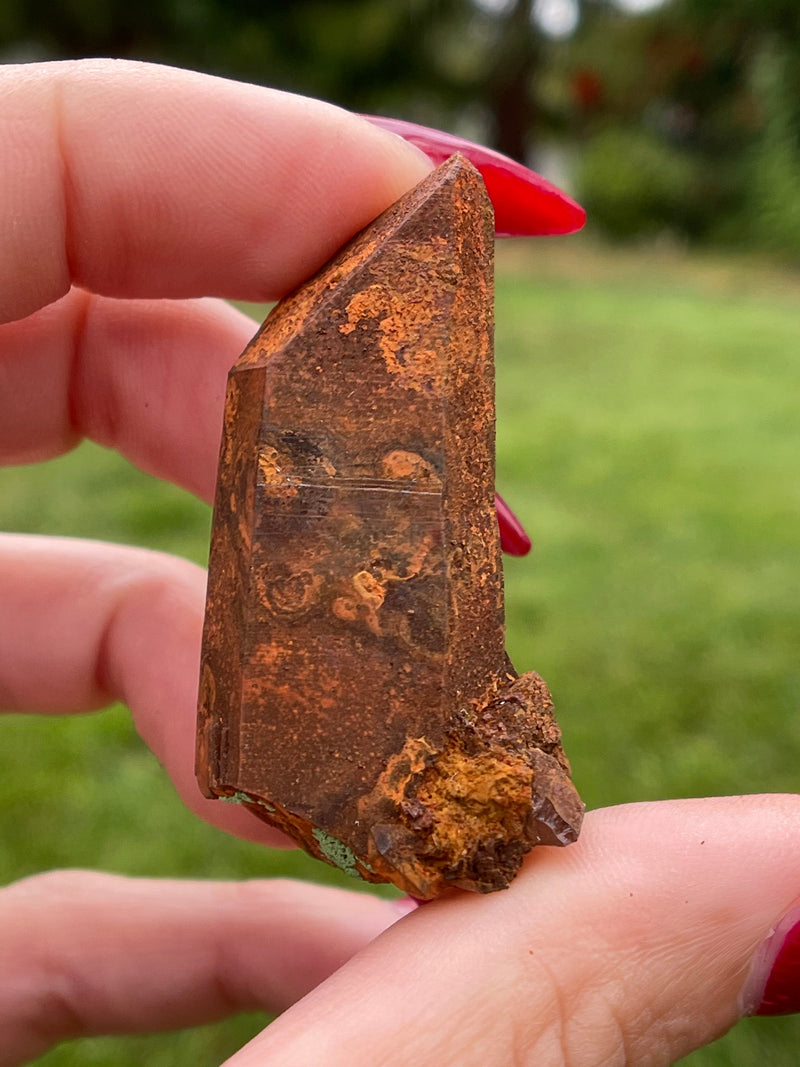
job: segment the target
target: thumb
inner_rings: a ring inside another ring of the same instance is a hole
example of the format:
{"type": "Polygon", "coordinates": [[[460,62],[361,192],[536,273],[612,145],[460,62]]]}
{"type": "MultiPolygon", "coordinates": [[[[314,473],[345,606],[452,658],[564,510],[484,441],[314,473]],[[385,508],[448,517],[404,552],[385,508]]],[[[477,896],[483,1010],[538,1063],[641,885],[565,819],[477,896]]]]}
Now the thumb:
{"type": "MultiPolygon", "coordinates": [[[[227,1067],[292,1066],[316,1062],[337,1065],[458,1063],[462,1067],[505,1067],[510,1063],[579,1067],[667,1064],[716,1038],[760,1004],[791,906],[800,896],[800,796],[760,796],[631,805],[589,813],[579,843],[564,850],[538,849],[509,891],[481,898],[459,893],[421,908],[374,942],[228,1062],[227,1067]]],[[[785,1008],[800,1007],[800,979],[796,976],[795,1002],[785,1008]]]]}

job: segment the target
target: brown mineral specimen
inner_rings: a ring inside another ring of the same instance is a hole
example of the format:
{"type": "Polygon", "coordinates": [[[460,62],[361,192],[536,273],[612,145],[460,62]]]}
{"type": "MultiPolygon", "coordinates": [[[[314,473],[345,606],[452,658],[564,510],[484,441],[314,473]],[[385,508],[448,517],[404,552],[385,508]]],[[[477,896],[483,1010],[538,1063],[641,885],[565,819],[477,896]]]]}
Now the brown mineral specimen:
{"type": "Polygon", "coordinates": [[[321,271],[274,309],[229,376],[213,529],[200,696],[198,775],[206,796],[235,799],[294,838],[309,852],[369,881],[390,881],[418,898],[432,898],[450,885],[485,893],[508,886],[527,851],[537,844],[567,844],[577,837],[584,809],[570,780],[547,688],[535,673],[517,677],[504,652],[502,569],[494,501],[492,213],[480,176],[466,160],[455,155],[354,239],[321,271]]]}

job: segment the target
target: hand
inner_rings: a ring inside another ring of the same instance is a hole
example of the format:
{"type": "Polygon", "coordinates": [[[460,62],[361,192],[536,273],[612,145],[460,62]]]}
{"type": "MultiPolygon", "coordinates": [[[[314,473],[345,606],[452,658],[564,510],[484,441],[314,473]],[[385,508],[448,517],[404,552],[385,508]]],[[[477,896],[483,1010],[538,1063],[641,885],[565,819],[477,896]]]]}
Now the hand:
{"type": "MultiPolygon", "coordinates": [[[[0,67],[0,152],[8,164],[0,168],[0,445],[0,463],[32,462],[65,452],[85,435],[119,450],[141,468],[212,498],[227,370],[254,332],[254,323],[222,301],[190,299],[207,293],[259,301],[276,298],[308,275],[347,239],[427,172],[428,160],[401,140],[331,106],[165,68],[108,62],[0,67]]],[[[189,1025],[252,1005],[281,1008],[299,997],[401,914],[396,905],[359,895],[285,883],[234,885],[159,883],[61,871],[28,880],[0,891],[0,1065],[19,1063],[71,1033],[136,1031],[189,1025]]],[[[0,708],[48,713],[91,709],[121,698],[131,709],[138,728],[192,809],[225,830],[268,844],[285,840],[247,813],[202,798],[193,776],[196,695],[205,580],[203,570],[176,558],[120,546],[8,535],[0,541],[0,708]]]]}
{"type": "MultiPolygon", "coordinates": [[[[284,1008],[321,982],[229,1064],[477,1064],[663,1064],[711,1039],[760,1003],[770,968],[794,913],[764,949],[757,949],[800,894],[800,797],[764,797],[644,805],[590,813],[578,845],[534,853],[510,891],[482,898],[458,893],[422,908],[367,945],[400,914],[394,904],[310,886],[153,883],[78,872],[41,875],[0,893],[0,1064],[19,1063],[70,1034],[180,1027],[244,1007],[284,1008]]],[[[273,299],[307,276],[341,243],[426,173],[425,157],[365,122],[319,103],[178,71],[106,61],[0,69],[0,145],[7,163],[0,178],[0,461],[21,463],[55,455],[87,436],[118,449],[140,467],[211,498],[226,371],[253,331],[252,322],[206,294],[252,300],[273,299]]],[[[126,548],[8,535],[0,543],[0,707],[33,711],[74,711],[122,699],[192,810],[231,832],[270,844],[278,839],[245,812],[202,800],[192,773],[195,703],[205,575],[183,561],[126,548]]],[[[788,978],[788,1008],[797,1008],[800,983],[788,978]]],[[[778,973],[789,974],[785,952],[778,973]]]]}
{"type": "Polygon", "coordinates": [[[724,1033],[745,1013],[800,1011],[800,796],[720,798],[630,805],[587,813],[579,842],[565,849],[536,849],[508,891],[480,897],[460,892],[424,906],[379,937],[226,1063],[226,1067],[305,1067],[310,1064],[400,1067],[407,1064],[468,1067],[652,1067],[671,1063],[724,1033]]]}

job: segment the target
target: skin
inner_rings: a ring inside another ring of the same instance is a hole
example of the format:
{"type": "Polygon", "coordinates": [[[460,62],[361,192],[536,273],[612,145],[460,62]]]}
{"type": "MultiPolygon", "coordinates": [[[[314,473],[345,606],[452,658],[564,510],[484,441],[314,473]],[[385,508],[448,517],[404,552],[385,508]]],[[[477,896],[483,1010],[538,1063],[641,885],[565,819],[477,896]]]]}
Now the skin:
{"type": "MultiPolygon", "coordinates": [[[[760,944],[800,895],[800,797],[762,796],[635,805],[589,813],[578,845],[534,853],[510,891],[485,897],[455,893],[402,918],[397,906],[365,896],[281,881],[234,884],[159,882],[60,870],[0,889],[0,1066],[22,1063],[69,1035],[179,1028],[257,1005],[286,1012],[228,1063],[232,1067],[359,1064],[560,1065],[666,1064],[720,1035],[758,1002],[767,974],[750,964],[760,944]]],[[[251,322],[216,298],[276,299],[318,267],[341,243],[422,177],[430,165],[414,148],[357,118],[314,101],[174,70],[108,61],[0,68],[0,463],[30,462],[59,454],[86,436],[117,449],[145,470],[209,499],[212,494],[225,374],[254,330],[251,322]]],[[[184,561],[135,548],[6,534],[0,543],[0,708],[53,714],[95,708],[121,698],[190,809],[225,830],[269,845],[282,842],[246,812],[202,799],[192,772],[196,691],[205,581],[202,571],[184,561]]]]}

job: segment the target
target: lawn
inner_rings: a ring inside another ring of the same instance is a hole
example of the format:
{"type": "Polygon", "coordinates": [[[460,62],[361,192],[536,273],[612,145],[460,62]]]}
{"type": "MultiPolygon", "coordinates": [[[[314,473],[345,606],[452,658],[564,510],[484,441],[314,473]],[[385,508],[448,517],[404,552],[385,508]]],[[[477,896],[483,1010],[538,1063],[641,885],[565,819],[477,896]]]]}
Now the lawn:
{"type": "MultiPolygon", "coordinates": [[[[637,799],[797,789],[800,776],[800,598],[797,594],[800,523],[798,376],[800,279],[763,264],[684,256],[674,252],[612,252],[577,240],[520,244],[500,250],[497,293],[498,485],[535,538],[532,556],[506,563],[508,646],[518,669],[538,668],[554,692],[577,784],[590,807],[637,799]]],[[[0,787],[3,816],[2,882],[50,867],[89,866],[133,874],[241,877],[282,873],[337,881],[338,875],[298,854],[271,853],[234,841],[190,818],[119,708],[97,715],[56,719],[8,715],[0,723],[5,765],[0,787]]],[[[207,507],[137,472],[109,453],[89,445],[49,464],[0,472],[0,525],[7,529],[97,537],[148,545],[204,561],[210,518],[207,507]]],[[[88,1040],[61,1046],[38,1061],[41,1065],[216,1065],[264,1021],[253,1016],[200,1030],[145,1038],[88,1040]]],[[[795,1063],[800,1020],[749,1020],[719,1042],[684,1061],[693,1066],[795,1063]]]]}

